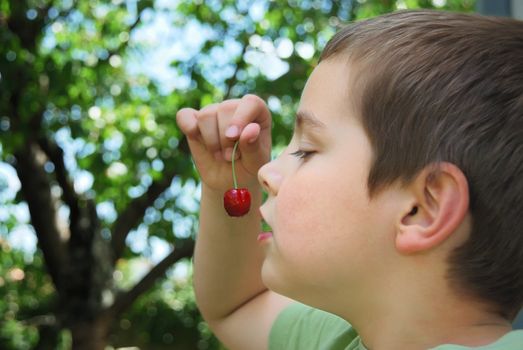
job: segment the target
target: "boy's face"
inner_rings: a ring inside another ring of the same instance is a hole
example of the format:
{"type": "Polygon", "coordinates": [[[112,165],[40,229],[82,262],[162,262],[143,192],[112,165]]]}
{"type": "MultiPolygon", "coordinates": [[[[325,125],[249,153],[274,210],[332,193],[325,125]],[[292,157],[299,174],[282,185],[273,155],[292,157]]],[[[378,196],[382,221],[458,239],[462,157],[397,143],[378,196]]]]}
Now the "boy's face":
{"type": "Polygon", "coordinates": [[[348,89],[351,74],[350,66],[337,60],[327,60],[318,65],[310,77],[302,94],[293,138],[285,151],[277,158],[260,169],[259,179],[270,196],[261,208],[262,215],[273,230],[273,236],[261,242],[266,252],[262,275],[267,286],[275,291],[296,299],[328,310],[330,305],[340,305],[340,300],[349,298],[348,289],[357,300],[358,289],[363,293],[373,287],[373,281],[380,278],[380,272],[390,270],[390,266],[386,266],[393,244],[394,200],[398,192],[387,190],[369,200],[366,184],[372,157],[371,146],[352,106],[348,89]]]}

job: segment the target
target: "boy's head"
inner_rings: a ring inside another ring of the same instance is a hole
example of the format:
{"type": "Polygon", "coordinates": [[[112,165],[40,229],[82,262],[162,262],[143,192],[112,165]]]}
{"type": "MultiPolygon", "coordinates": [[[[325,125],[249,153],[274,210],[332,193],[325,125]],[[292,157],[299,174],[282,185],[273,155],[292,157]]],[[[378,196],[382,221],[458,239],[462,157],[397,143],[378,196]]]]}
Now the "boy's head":
{"type": "Polygon", "coordinates": [[[467,241],[449,255],[448,279],[462,293],[489,302],[506,318],[514,317],[523,302],[523,22],[507,19],[431,11],[404,11],[359,22],[338,32],[323,51],[321,61],[345,59],[356,73],[348,81],[351,101],[354,105],[372,146],[373,158],[368,178],[368,189],[371,197],[398,180],[407,184],[430,165],[446,162],[456,165],[466,177],[470,196],[471,232],[467,241]]]}

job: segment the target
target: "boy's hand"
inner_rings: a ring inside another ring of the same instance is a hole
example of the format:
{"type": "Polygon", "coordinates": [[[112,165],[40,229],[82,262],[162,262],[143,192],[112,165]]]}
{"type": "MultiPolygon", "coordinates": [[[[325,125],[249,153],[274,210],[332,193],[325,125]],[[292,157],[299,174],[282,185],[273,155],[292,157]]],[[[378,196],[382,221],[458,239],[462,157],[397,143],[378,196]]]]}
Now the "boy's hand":
{"type": "Polygon", "coordinates": [[[260,167],[270,160],[271,140],[271,115],[264,101],[255,95],[247,95],[240,99],[228,100],[220,103],[207,106],[200,110],[188,108],[181,109],[176,116],[177,123],[181,130],[187,137],[191,153],[203,183],[211,189],[222,192],[233,187],[232,180],[231,157],[234,144],[239,139],[235,165],[238,182],[241,187],[248,187],[257,186],[257,173],[260,167]]]}

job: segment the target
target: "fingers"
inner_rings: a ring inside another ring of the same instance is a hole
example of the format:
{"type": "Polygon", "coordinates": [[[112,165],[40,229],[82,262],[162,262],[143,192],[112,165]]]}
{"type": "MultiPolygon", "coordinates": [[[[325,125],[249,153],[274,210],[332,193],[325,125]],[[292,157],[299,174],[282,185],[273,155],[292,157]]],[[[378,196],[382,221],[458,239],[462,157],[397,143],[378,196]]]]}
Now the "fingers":
{"type": "MultiPolygon", "coordinates": [[[[246,95],[239,100],[233,115],[227,123],[227,127],[223,133],[226,140],[221,142],[224,144],[240,139],[240,144],[239,144],[243,161],[248,168],[256,168],[262,165],[269,160],[270,156],[271,142],[271,117],[267,106],[263,100],[257,96],[253,95],[246,95]]],[[[227,148],[225,151],[225,159],[230,160],[231,158],[232,149],[227,148]]]]}
{"type": "Polygon", "coordinates": [[[203,142],[210,153],[217,156],[221,151],[220,139],[217,116],[219,104],[213,104],[207,106],[200,110],[197,114],[197,118],[198,126],[203,142]]]}
{"type": "Polygon", "coordinates": [[[197,118],[197,110],[190,108],[184,108],[179,110],[176,116],[176,120],[177,124],[181,130],[187,137],[191,139],[195,139],[199,136],[199,132],[197,118]]]}
{"type": "Polygon", "coordinates": [[[234,139],[231,139],[225,136],[227,129],[230,125],[230,122],[238,106],[241,101],[240,99],[234,99],[230,100],[227,100],[221,103],[218,107],[218,113],[217,117],[218,121],[218,126],[220,138],[220,143],[223,157],[227,160],[231,160],[232,151],[235,141],[234,139]]]}
{"type": "Polygon", "coordinates": [[[179,111],[176,116],[177,123],[181,130],[188,138],[191,149],[198,149],[198,152],[206,151],[217,160],[222,159],[221,151],[219,125],[217,117],[219,106],[218,104],[213,104],[205,107],[199,111],[191,108],[185,108],[179,111]]]}
{"type": "Polygon", "coordinates": [[[208,153],[205,145],[201,141],[202,138],[198,124],[198,111],[194,109],[190,108],[182,108],[176,115],[176,121],[178,126],[182,132],[186,135],[191,152],[195,158],[196,158],[201,162],[208,162],[212,160],[213,155],[208,153]]]}
{"type": "Polygon", "coordinates": [[[242,154],[250,153],[256,150],[256,156],[259,156],[260,144],[256,142],[259,138],[267,139],[262,148],[265,153],[270,149],[270,136],[271,120],[270,113],[264,101],[256,95],[247,95],[240,99],[228,100],[220,103],[218,107],[218,118],[220,141],[223,156],[226,160],[230,161],[232,157],[232,150],[235,142],[240,138],[240,149],[242,154]]]}
{"type": "Polygon", "coordinates": [[[240,135],[245,127],[250,123],[256,123],[260,125],[260,130],[264,133],[268,131],[270,132],[271,122],[270,113],[264,101],[256,95],[245,95],[240,101],[236,110],[227,128],[224,133],[225,137],[232,140],[236,140],[240,135]]]}
{"type": "Polygon", "coordinates": [[[270,160],[271,142],[270,133],[268,137],[263,137],[263,131],[261,128],[260,124],[254,123],[249,123],[243,130],[239,139],[239,148],[241,149],[242,161],[244,162],[247,169],[257,169],[270,160]]]}
{"type": "Polygon", "coordinates": [[[240,145],[243,149],[247,149],[254,146],[260,135],[261,129],[260,125],[256,123],[249,123],[243,130],[240,136],[240,145]]]}
{"type": "Polygon", "coordinates": [[[187,135],[190,143],[198,143],[198,148],[203,147],[217,160],[222,159],[230,161],[234,144],[239,139],[241,152],[260,159],[261,154],[270,154],[270,136],[271,120],[270,113],[264,101],[255,95],[247,95],[240,99],[228,100],[218,104],[213,104],[205,107],[199,111],[189,108],[184,108],[177,113],[177,122],[183,133],[187,135]]]}

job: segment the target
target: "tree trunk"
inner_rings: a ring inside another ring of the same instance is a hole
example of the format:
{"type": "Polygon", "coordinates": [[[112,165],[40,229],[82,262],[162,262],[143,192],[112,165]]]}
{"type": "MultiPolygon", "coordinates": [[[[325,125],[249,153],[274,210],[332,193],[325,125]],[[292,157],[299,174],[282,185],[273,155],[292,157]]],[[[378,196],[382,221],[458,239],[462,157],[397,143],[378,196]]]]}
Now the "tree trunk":
{"type": "Polygon", "coordinates": [[[55,324],[51,325],[42,325],[38,327],[39,339],[37,344],[34,348],[34,350],[53,350],[57,348],[59,342],[59,338],[60,330],[55,324]]]}
{"type": "Polygon", "coordinates": [[[111,320],[108,318],[99,318],[89,322],[84,321],[70,327],[72,339],[72,350],[103,350],[107,347],[109,333],[111,324],[111,320]]]}

